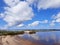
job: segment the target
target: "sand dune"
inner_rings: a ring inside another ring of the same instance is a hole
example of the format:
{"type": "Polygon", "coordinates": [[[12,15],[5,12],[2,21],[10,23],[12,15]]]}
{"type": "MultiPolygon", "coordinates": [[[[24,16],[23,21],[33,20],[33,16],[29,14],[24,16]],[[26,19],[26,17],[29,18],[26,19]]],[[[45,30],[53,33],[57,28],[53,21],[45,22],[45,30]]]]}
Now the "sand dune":
{"type": "Polygon", "coordinates": [[[37,45],[33,43],[32,42],[19,37],[20,36],[0,36],[0,45],[37,45]]]}

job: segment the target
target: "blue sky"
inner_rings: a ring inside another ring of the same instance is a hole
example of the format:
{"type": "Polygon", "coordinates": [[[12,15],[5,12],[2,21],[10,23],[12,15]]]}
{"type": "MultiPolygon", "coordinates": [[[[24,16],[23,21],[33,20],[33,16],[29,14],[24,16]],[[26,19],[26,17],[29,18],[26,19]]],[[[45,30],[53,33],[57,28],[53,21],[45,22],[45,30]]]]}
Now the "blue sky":
{"type": "Polygon", "coordinates": [[[60,29],[59,26],[60,28],[60,0],[0,0],[0,29],[60,29]]]}

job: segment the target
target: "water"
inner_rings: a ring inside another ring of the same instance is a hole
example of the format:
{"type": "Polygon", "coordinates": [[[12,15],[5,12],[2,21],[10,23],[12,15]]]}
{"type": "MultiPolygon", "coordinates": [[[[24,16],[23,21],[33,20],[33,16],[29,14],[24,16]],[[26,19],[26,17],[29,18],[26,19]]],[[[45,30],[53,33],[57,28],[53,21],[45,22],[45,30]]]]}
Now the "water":
{"type": "Polygon", "coordinates": [[[37,44],[38,45],[60,45],[60,31],[56,31],[50,32],[52,31],[48,32],[37,32],[34,34],[30,34],[18,35],[21,37],[32,42],[37,44]]]}

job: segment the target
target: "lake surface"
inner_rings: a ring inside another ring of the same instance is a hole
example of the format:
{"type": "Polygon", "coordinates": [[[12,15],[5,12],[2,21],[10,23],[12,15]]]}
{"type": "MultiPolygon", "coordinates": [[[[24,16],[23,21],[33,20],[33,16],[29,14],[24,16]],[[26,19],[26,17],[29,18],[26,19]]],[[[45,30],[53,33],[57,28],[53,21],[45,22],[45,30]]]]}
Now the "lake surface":
{"type": "Polygon", "coordinates": [[[60,31],[51,31],[49,32],[37,32],[34,34],[30,34],[18,35],[21,37],[32,42],[37,44],[38,45],[60,45],[60,31]]]}

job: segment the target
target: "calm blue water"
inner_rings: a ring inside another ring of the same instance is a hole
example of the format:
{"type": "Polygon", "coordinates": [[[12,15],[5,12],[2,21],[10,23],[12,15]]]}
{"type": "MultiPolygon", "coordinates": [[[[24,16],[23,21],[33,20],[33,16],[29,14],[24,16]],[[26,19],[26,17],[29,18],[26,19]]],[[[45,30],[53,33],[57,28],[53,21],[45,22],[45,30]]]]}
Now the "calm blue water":
{"type": "Polygon", "coordinates": [[[27,39],[25,40],[28,40],[38,44],[51,45],[60,45],[60,31],[54,31],[52,32],[36,32],[36,34],[25,34],[20,37],[27,39]]]}

